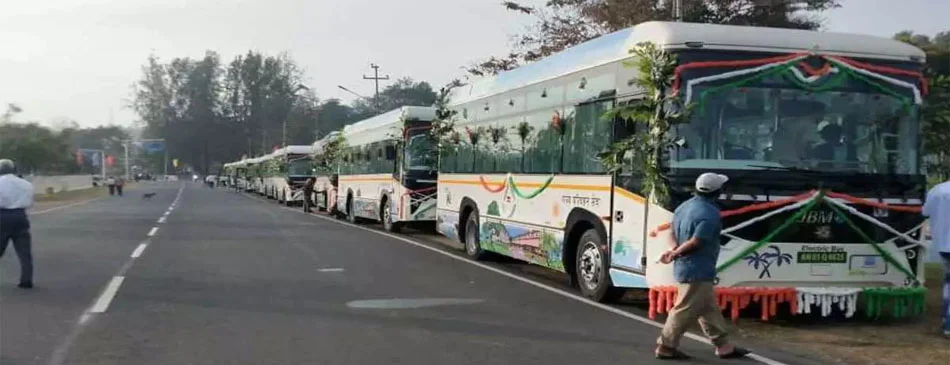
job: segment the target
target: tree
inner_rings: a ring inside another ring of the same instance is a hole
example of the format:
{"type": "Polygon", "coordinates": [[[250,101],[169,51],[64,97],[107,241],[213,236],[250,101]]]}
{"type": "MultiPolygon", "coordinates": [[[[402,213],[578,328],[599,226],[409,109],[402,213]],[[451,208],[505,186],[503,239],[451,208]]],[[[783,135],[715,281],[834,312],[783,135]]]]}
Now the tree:
{"type": "Polygon", "coordinates": [[[922,114],[924,151],[925,155],[930,156],[928,166],[928,172],[934,176],[939,177],[943,180],[950,178],[950,76],[940,75],[932,79],[930,93],[926,99],[922,114]]]}
{"type": "MultiPolygon", "coordinates": [[[[495,74],[550,55],[572,46],[610,32],[622,29],[651,20],[674,20],[673,2],[666,0],[548,0],[544,7],[532,7],[509,1],[502,3],[507,9],[535,17],[536,21],[529,31],[516,37],[513,45],[515,50],[505,57],[493,57],[469,67],[468,72],[477,76],[495,74]]],[[[683,0],[682,20],[687,22],[776,27],[802,29],[818,29],[821,24],[815,13],[838,7],[838,0],[683,0]]]]}
{"type": "MultiPolygon", "coordinates": [[[[432,106],[436,101],[437,95],[428,82],[417,82],[407,77],[396,80],[393,84],[389,85],[380,92],[379,99],[379,113],[384,113],[403,106],[432,106]]],[[[359,99],[354,104],[353,108],[357,119],[364,119],[372,116],[378,114],[375,105],[375,99],[359,99]]]]}
{"type": "Polygon", "coordinates": [[[2,123],[0,127],[0,156],[11,159],[15,161],[21,173],[46,174],[55,174],[71,172],[77,168],[69,169],[71,159],[69,142],[62,135],[36,123],[2,123]]]}
{"type": "Polygon", "coordinates": [[[925,99],[921,117],[923,127],[922,131],[925,159],[929,173],[942,178],[950,177],[950,31],[939,32],[932,38],[926,35],[916,34],[912,31],[907,30],[895,34],[894,39],[915,45],[925,51],[927,55],[927,68],[924,75],[930,80],[930,92],[925,99]]]}
{"type": "Polygon", "coordinates": [[[151,55],[142,70],[142,78],[134,87],[132,105],[143,121],[145,138],[164,138],[171,155],[203,173],[212,172],[223,163],[243,154],[254,155],[270,152],[272,147],[283,143],[284,126],[286,121],[288,142],[312,144],[318,100],[301,85],[302,73],[296,63],[286,55],[268,56],[254,52],[235,57],[225,68],[216,52],[208,51],[202,59],[176,58],[166,63],[151,55]]]}
{"type": "Polygon", "coordinates": [[[950,31],[946,31],[938,33],[933,37],[921,34],[916,34],[912,31],[906,30],[895,34],[893,38],[916,46],[924,51],[927,55],[928,74],[932,75],[950,75],[950,31]]]}

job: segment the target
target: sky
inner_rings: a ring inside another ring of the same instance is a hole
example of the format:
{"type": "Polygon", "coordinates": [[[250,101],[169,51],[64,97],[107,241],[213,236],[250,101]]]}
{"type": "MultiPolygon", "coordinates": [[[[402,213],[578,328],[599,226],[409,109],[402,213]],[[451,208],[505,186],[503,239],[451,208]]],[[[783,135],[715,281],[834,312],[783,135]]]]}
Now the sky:
{"type": "MultiPolygon", "coordinates": [[[[381,74],[394,78],[409,77],[439,86],[465,73],[461,68],[487,56],[507,54],[512,36],[525,29],[532,19],[504,9],[500,0],[36,0],[32,1],[0,0],[0,107],[14,102],[24,110],[17,120],[34,120],[54,126],[73,119],[83,126],[106,124],[131,124],[137,116],[126,107],[131,88],[141,74],[141,68],[150,52],[165,60],[177,57],[201,57],[207,49],[218,51],[224,62],[251,49],[269,54],[287,52],[306,70],[306,83],[321,99],[338,98],[348,101],[355,97],[337,88],[339,84],[369,97],[373,91],[373,83],[361,77],[371,74],[370,62],[379,64],[381,74]]],[[[930,35],[950,28],[943,14],[950,14],[950,0],[841,0],[843,7],[824,14],[826,30],[887,36],[906,29],[930,35]]],[[[545,0],[527,0],[536,4],[545,0]]]]}

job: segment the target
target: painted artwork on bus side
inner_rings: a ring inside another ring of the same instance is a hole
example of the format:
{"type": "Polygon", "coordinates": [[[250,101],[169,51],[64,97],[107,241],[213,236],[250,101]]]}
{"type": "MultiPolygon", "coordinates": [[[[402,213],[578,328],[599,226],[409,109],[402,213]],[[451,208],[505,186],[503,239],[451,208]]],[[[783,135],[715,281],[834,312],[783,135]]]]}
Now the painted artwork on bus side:
{"type": "Polygon", "coordinates": [[[529,228],[518,225],[496,221],[487,220],[481,225],[480,238],[482,249],[563,272],[564,268],[562,257],[563,252],[562,247],[563,235],[556,231],[529,228]]]}

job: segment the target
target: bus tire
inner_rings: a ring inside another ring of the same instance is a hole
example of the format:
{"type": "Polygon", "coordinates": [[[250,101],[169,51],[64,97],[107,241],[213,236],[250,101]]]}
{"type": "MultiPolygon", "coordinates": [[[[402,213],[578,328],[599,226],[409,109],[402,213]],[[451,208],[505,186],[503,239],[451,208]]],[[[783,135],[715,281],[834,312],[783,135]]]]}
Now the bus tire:
{"type": "Polygon", "coordinates": [[[321,193],[319,192],[314,194],[316,196],[314,200],[315,210],[319,212],[328,212],[328,206],[327,195],[325,192],[321,193]],[[320,202],[324,203],[321,206],[320,202]]]}
{"type": "Polygon", "coordinates": [[[391,199],[385,198],[383,204],[383,208],[381,211],[381,219],[384,229],[389,232],[395,233],[399,233],[401,230],[401,226],[400,222],[392,222],[392,204],[391,199]]]}
{"type": "Polygon", "coordinates": [[[467,256],[475,260],[483,260],[487,253],[481,248],[480,241],[480,236],[479,215],[477,210],[473,210],[466,218],[465,231],[463,235],[463,241],[465,253],[467,256]]]}
{"type": "Polygon", "coordinates": [[[357,224],[360,223],[360,219],[355,215],[353,204],[353,200],[352,197],[348,197],[346,205],[346,217],[347,221],[353,224],[357,224]]]}
{"type": "Polygon", "coordinates": [[[609,265],[606,247],[596,229],[591,228],[586,230],[580,237],[576,254],[575,279],[583,296],[598,302],[610,302],[618,300],[623,294],[623,290],[613,287],[609,274],[609,265]]]}

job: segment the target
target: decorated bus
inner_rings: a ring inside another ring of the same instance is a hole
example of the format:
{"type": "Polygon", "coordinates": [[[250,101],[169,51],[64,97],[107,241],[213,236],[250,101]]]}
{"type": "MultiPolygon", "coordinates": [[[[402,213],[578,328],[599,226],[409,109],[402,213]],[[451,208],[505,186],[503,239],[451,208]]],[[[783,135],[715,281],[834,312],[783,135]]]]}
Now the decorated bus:
{"type": "Polygon", "coordinates": [[[245,191],[260,194],[262,195],[264,191],[263,176],[263,166],[262,162],[266,159],[262,157],[256,157],[245,160],[246,170],[245,182],[244,187],[245,191]]]}
{"type": "Polygon", "coordinates": [[[323,138],[315,142],[312,146],[312,159],[313,173],[316,179],[314,186],[312,199],[318,211],[336,212],[336,190],[337,176],[335,168],[340,149],[343,144],[339,131],[333,131],[323,138]]]}
{"type": "Polygon", "coordinates": [[[763,317],[774,315],[776,303],[788,302],[793,312],[838,306],[850,315],[860,294],[873,303],[893,297],[896,314],[916,313],[922,308],[920,210],[926,182],[920,168],[919,109],[928,85],[921,75],[925,54],[915,47],[889,39],[859,35],[782,29],[684,23],[650,22],[599,37],[542,60],[454,89],[449,108],[455,112],[454,130],[442,137],[439,164],[437,231],[464,244],[467,255],[478,259],[487,253],[505,255],[567,273],[585,296],[602,301],[618,298],[625,288],[650,289],[651,313],[667,311],[676,295],[671,265],[657,264],[658,255],[670,248],[672,211],[692,195],[695,179],[705,171],[726,174],[730,179],[719,200],[724,224],[717,280],[720,303],[731,305],[734,315],[751,301],[762,301],[763,317]]]}
{"type": "Polygon", "coordinates": [[[307,179],[313,176],[311,162],[312,146],[294,145],[281,148],[264,157],[262,162],[264,178],[263,180],[265,196],[277,200],[280,204],[290,205],[294,203],[303,201],[303,186],[307,179]]]}
{"type": "Polygon", "coordinates": [[[403,225],[415,222],[431,222],[435,221],[436,171],[438,156],[430,133],[431,123],[435,116],[435,108],[407,106],[346,126],[338,138],[342,138],[342,158],[338,159],[337,209],[353,222],[363,219],[381,221],[388,231],[398,231],[403,225]]]}

